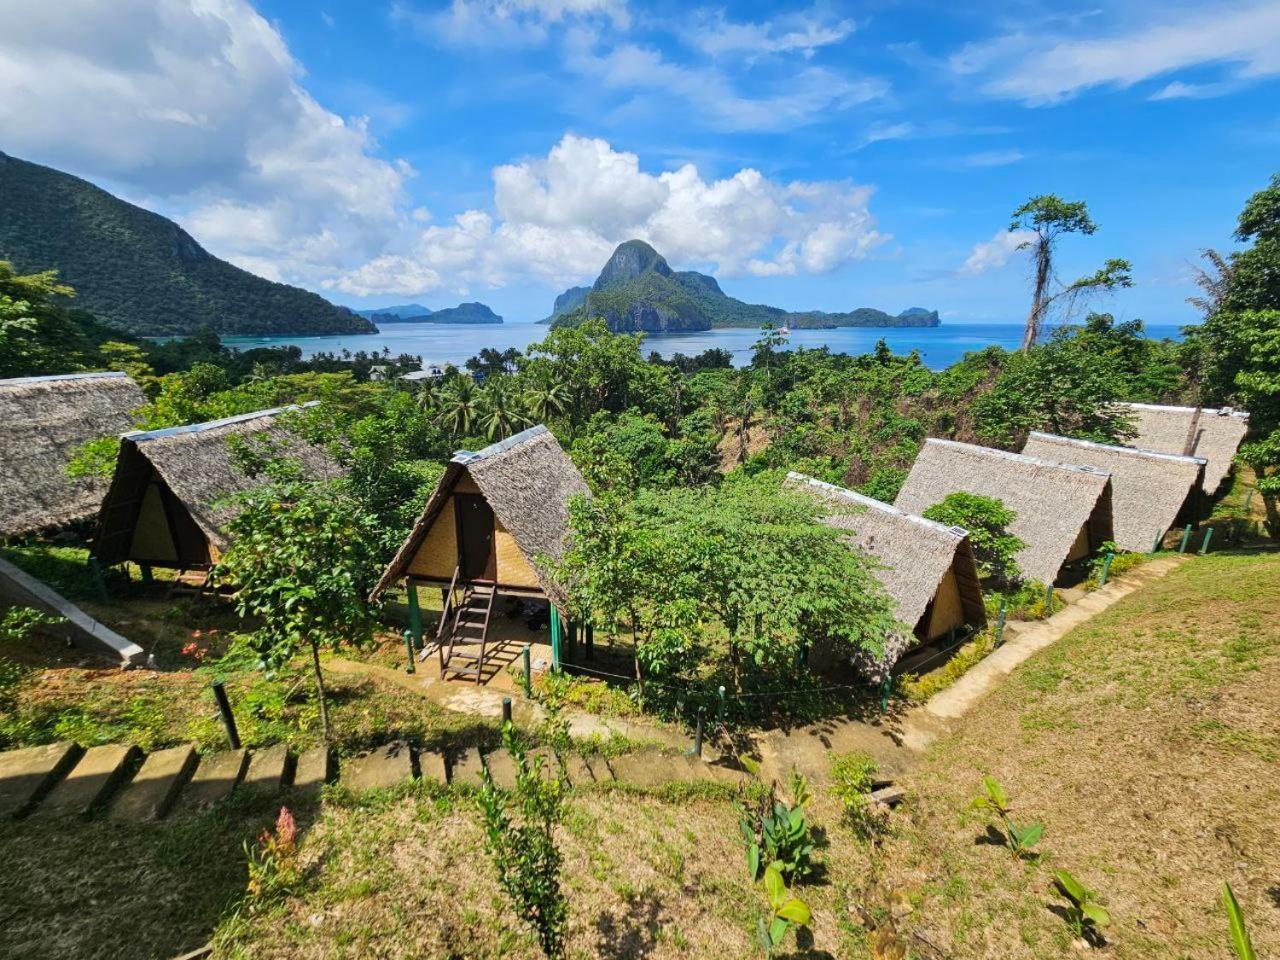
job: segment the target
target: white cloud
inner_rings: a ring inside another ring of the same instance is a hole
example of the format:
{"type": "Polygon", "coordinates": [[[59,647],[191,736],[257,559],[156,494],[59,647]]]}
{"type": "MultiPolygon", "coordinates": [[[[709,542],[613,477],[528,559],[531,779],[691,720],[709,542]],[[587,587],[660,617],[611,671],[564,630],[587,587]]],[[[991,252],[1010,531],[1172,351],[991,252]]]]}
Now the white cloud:
{"type": "Polygon", "coordinates": [[[520,46],[541,44],[547,40],[551,28],[573,21],[603,19],[624,30],[630,23],[626,0],[453,0],[446,9],[425,11],[406,0],[395,0],[391,7],[392,22],[409,25],[423,40],[461,45],[501,45],[520,46]]]}
{"type": "Polygon", "coordinates": [[[777,182],[748,167],[723,180],[705,180],[693,164],[656,175],[642,171],[637,155],[613,149],[606,141],[568,134],[544,156],[498,167],[494,171],[494,216],[469,210],[448,225],[423,229],[409,252],[378,258],[343,277],[336,286],[350,294],[421,293],[448,283],[504,284],[520,277],[561,284],[593,278],[618,243],[636,237],[650,242],[677,267],[710,264],[721,274],[769,275],[825,272],[862,257],[889,238],[878,231],[868,206],[872,189],[845,182],[777,182]]]}
{"type": "Polygon", "coordinates": [[[917,133],[917,126],[910,122],[885,123],[881,122],[872,125],[864,135],[858,150],[879,142],[910,138],[917,133]]]}
{"type": "Polygon", "coordinates": [[[764,96],[751,96],[740,92],[723,72],[713,67],[682,65],[667,59],[659,50],[633,43],[619,43],[602,52],[596,49],[598,36],[589,30],[571,31],[566,48],[565,66],[590,79],[608,90],[638,94],[664,93],[697,112],[711,128],[729,132],[752,131],[786,131],[828,116],[831,111],[845,109],[886,95],[888,84],[876,78],[850,78],[825,68],[812,66],[791,72],[777,89],[764,96]]]}
{"type": "Polygon", "coordinates": [[[297,282],[315,282],[337,266],[362,262],[380,250],[399,227],[409,166],[381,160],[363,119],[347,120],[321,107],[297,82],[302,72],[277,31],[244,0],[63,0],[57,3],[17,0],[5,6],[5,28],[0,37],[0,125],[8,151],[119,186],[177,216],[213,252],[265,275],[297,282]]]}
{"type": "MultiPolygon", "coordinates": [[[[1045,31],[1018,33],[968,45],[950,59],[954,72],[982,77],[980,90],[988,95],[1038,105],[1066,100],[1093,86],[1111,86],[1124,88],[1161,75],[1196,66],[1220,64],[1239,82],[1280,75],[1280,5],[1273,0],[1255,0],[1226,7],[1177,9],[1156,22],[1153,14],[1139,25],[1089,37],[1056,37],[1045,31]]],[[[1224,92],[1233,86],[1226,84],[1215,92],[1224,92]]],[[[1094,27],[1092,20],[1080,25],[1094,27]]]]}
{"type": "Polygon", "coordinates": [[[993,269],[1004,267],[1015,253],[1021,249],[1035,237],[1035,232],[1027,230],[997,232],[990,241],[976,243],[960,270],[961,274],[977,275],[993,269]]]}
{"type": "Polygon", "coordinates": [[[696,17],[688,36],[694,45],[710,56],[737,55],[753,60],[763,55],[797,53],[809,59],[820,48],[841,43],[855,31],[855,22],[848,19],[830,20],[815,9],[761,22],[734,22],[726,18],[723,9],[696,17]]]}
{"type": "Polygon", "coordinates": [[[982,151],[955,158],[949,165],[960,169],[981,169],[1005,166],[1017,163],[1026,158],[1025,154],[1017,149],[996,150],[982,151]]]}

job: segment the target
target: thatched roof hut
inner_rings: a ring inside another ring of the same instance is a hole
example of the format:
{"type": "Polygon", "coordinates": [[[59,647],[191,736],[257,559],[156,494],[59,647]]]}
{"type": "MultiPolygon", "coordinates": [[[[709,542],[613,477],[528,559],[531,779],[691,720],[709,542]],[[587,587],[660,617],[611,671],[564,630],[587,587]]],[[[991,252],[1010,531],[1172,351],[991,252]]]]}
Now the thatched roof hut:
{"type": "Polygon", "coordinates": [[[0,380],[0,538],[16,536],[94,516],[109,482],[95,477],[71,479],[66,476],[67,465],[85,442],[118,435],[133,426],[132,412],[146,402],[138,386],[124,373],[106,372],[0,380]]]}
{"type": "Polygon", "coordinates": [[[956,491],[963,491],[1000,500],[1017,515],[1009,530],[1026,544],[1017,559],[1024,576],[1047,583],[1055,583],[1066,564],[1085,559],[1104,542],[1114,539],[1110,474],[1091,466],[1077,466],[948,440],[928,439],[924,445],[894,503],[898,508],[918,515],[956,491]]]}
{"type": "Polygon", "coordinates": [[[1119,548],[1137,552],[1150,550],[1157,537],[1180,522],[1194,521],[1206,460],[1199,458],[1104,444],[1032,431],[1022,451],[1024,455],[1095,467],[1111,473],[1115,539],[1119,548]]]}
{"type": "Polygon", "coordinates": [[[499,592],[564,600],[537,560],[542,556],[560,556],[568,536],[568,502],[572,496],[590,492],[580,473],[545,426],[538,425],[476,452],[460,451],[451,460],[409,536],[386,569],[371,597],[375,599],[398,580],[449,587],[457,571],[460,582],[492,583],[499,592]]]}
{"type": "Polygon", "coordinates": [[[1179,455],[1200,457],[1207,460],[1202,485],[1205,493],[1213,496],[1230,472],[1234,456],[1248,431],[1249,413],[1228,408],[1201,408],[1130,403],[1121,405],[1134,419],[1136,434],[1130,444],[1136,448],[1179,455]]]}
{"type": "Polygon", "coordinates": [[[943,525],[849,490],[793,472],[787,475],[787,488],[810,494],[832,505],[837,511],[822,518],[825,523],[848,532],[848,542],[881,564],[874,572],[894,602],[897,618],[911,628],[912,634],[888,642],[880,669],[890,668],[914,643],[935,640],[965,626],[980,627],[986,619],[977,566],[968,533],[962,528],[943,525]]]}
{"type": "Polygon", "coordinates": [[[224,499],[259,485],[263,479],[244,473],[235,460],[232,437],[264,446],[265,452],[299,462],[304,476],[317,480],[338,477],[342,470],[324,450],[303,441],[280,422],[280,415],[299,406],[265,410],[205,423],[123,435],[112,484],[101,506],[93,553],[106,566],[131,560],[141,565],[191,570],[208,569],[228,545],[224,525],[235,516],[235,506],[224,499]]]}

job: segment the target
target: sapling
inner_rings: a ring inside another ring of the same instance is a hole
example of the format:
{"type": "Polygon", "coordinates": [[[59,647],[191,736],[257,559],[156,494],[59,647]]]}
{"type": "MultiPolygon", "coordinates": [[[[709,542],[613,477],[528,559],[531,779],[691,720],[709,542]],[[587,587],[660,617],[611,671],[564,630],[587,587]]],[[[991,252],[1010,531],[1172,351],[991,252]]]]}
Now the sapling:
{"type": "Polygon", "coordinates": [[[1000,821],[1004,831],[1006,844],[1015,856],[1021,858],[1030,858],[1037,855],[1033,849],[1042,837],[1044,830],[1043,824],[1035,823],[1020,826],[1013,821],[1010,815],[1012,807],[1007,795],[999,783],[992,776],[988,775],[983,777],[984,795],[973,799],[971,806],[975,809],[984,809],[994,812],[1000,821]]]}
{"type": "Polygon", "coordinates": [[[808,926],[811,919],[811,910],[805,902],[791,895],[785,885],[779,863],[772,863],[765,867],[763,879],[769,901],[768,924],[763,916],[757,920],[757,937],[766,957],[771,957],[792,926],[808,926]]]}
{"type": "Polygon", "coordinates": [[[1097,902],[1095,893],[1083,885],[1066,870],[1059,870],[1054,873],[1056,889],[1069,901],[1066,910],[1068,922],[1071,926],[1077,938],[1088,941],[1099,939],[1099,930],[1110,922],[1109,913],[1097,902]]]}
{"type": "Polygon", "coordinates": [[[1243,913],[1229,883],[1223,883],[1223,901],[1228,917],[1232,945],[1238,960],[1256,960],[1256,954],[1252,944],[1250,936],[1244,922],[1243,913]]]}

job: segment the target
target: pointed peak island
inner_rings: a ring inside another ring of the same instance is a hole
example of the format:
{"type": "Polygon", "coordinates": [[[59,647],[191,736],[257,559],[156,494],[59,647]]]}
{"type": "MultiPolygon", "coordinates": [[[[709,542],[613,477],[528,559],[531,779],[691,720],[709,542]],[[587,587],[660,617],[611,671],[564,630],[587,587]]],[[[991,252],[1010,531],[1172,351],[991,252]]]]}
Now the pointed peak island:
{"type": "Polygon", "coordinates": [[[574,287],[557,296],[551,317],[545,321],[557,326],[573,326],[590,317],[602,317],[613,332],[677,332],[706,330],[719,327],[758,327],[766,323],[797,328],[872,327],[931,327],[941,325],[937,312],[914,306],[895,316],[876,308],[863,307],[847,312],[802,311],[796,312],[759,304],[750,304],[725,294],[714,277],[693,271],[674,271],[663,256],[649,244],[636,238],[618,245],[591,287],[574,287]]]}

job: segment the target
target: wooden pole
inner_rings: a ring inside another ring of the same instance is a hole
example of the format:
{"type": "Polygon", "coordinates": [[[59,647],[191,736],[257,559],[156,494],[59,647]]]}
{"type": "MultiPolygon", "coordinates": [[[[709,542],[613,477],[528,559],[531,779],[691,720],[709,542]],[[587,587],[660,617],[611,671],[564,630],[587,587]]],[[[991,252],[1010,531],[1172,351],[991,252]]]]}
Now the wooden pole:
{"type": "Polygon", "coordinates": [[[416,585],[410,582],[407,586],[408,612],[409,627],[412,634],[414,648],[423,649],[423,633],[421,609],[416,585]]]}

